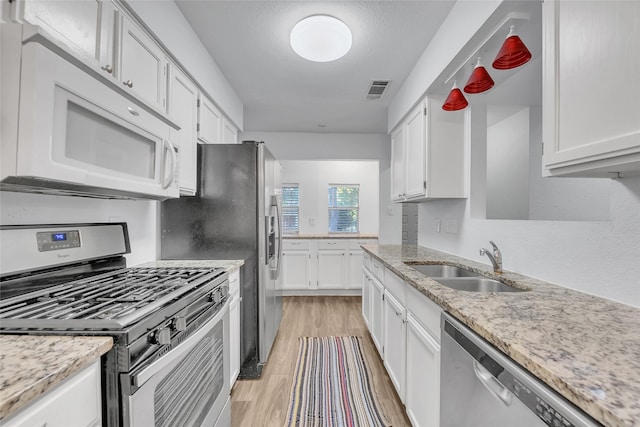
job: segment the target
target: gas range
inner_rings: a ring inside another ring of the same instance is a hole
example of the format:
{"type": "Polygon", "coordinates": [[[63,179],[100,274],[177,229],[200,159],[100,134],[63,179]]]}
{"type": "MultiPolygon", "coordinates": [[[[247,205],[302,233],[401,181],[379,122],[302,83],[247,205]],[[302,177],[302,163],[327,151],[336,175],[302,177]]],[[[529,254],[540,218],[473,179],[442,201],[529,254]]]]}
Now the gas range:
{"type": "MultiPolygon", "coordinates": [[[[103,358],[103,389],[106,425],[110,427],[133,427],[153,425],[146,417],[150,406],[155,407],[153,401],[142,404],[156,384],[155,378],[161,376],[179,384],[182,390],[193,388],[193,402],[202,401],[203,414],[187,415],[181,413],[155,416],[191,424],[189,416],[208,420],[212,417],[210,407],[228,395],[228,382],[222,380],[226,375],[227,357],[224,343],[228,338],[228,274],[224,269],[187,266],[155,267],[127,267],[123,254],[130,252],[126,223],[111,224],[0,226],[0,334],[70,335],[104,335],[113,337],[114,346],[103,358]],[[205,371],[189,370],[189,375],[200,372],[202,376],[192,377],[185,383],[186,374],[175,375],[171,370],[198,363],[204,353],[209,355],[205,371]],[[208,387],[212,395],[201,396],[202,387],[208,387]]],[[[172,393],[176,384],[167,386],[163,393],[172,393]]]]}
{"type": "Polygon", "coordinates": [[[211,285],[210,280],[223,277],[225,273],[224,269],[190,268],[139,268],[133,267],[66,282],[51,286],[50,284],[38,289],[7,298],[5,291],[0,302],[0,318],[3,329],[19,328],[26,329],[51,329],[85,331],[90,330],[124,329],[159,311],[165,316],[171,316],[172,312],[187,304],[193,293],[200,295],[210,291],[210,300],[219,304],[226,296],[225,287],[211,285]],[[183,302],[178,307],[174,306],[177,300],[183,302]]]}

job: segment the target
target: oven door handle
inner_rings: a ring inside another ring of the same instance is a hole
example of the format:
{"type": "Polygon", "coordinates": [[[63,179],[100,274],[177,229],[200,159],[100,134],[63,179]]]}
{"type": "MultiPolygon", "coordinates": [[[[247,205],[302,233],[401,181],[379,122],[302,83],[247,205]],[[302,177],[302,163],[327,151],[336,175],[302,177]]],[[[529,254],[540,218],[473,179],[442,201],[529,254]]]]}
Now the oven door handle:
{"type": "Polygon", "coordinates": [[[132,379],[133,383],[136,387],[140,387],[157,373],[161,371],[174,361],[182,357],[190,351],[200,340],[206,336],[213,327],[221,320],[228,310],[228,299],[213,318],[200,328],[186,340],[175,348],[137,374],[134,375],[132,379]]]}

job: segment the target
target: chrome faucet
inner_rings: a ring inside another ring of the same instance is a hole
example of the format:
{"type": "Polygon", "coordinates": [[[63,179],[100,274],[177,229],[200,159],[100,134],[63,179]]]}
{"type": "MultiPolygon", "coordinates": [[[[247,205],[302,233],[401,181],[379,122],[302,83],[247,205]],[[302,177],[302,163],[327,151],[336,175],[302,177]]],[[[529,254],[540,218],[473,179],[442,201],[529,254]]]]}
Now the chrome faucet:
{"type": "Polygon", "coordinates": [[[502,257],[501,253],[496,244],[492,241],[488,242],[494,247],[492,252],[484,248],[480,248],[480,255],[482,256],[487,255],[492,263],[494,272],[498,273],[502,273],[502,257]]]}

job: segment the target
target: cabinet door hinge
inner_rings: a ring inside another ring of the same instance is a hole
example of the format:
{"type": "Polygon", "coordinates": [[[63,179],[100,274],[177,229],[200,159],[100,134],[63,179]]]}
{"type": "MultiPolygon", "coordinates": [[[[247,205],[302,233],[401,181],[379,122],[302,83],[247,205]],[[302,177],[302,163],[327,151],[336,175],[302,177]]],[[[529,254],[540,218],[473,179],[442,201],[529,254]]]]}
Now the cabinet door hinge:
{"type": "Polygon", "coordinates": [[[201,103],[199,98],[197,101],[197,107],[200,107],[201,103]]]}
{"type": "Polygon", "coordinates": [[[425,179],[423,182],[423,187],[425,191],[427,188],[427,182],[425,179]]]}
{"type": "Polygon", "coordinates": [[[200,123],[197,123],[196,129],[197,127],[197,132],[200,132],[200,123]]]}
{"type": "Polygon", "coordinates": [[[382,299],[384,302],[385,298],[385,294],[382,295],[382,299]]]}
{"type": "Polygon", "coordinates": [[[425,105],[424,110],[424,115],[427,116],[427,108],[425,105]]]}
{"type": "Polygon", "coordinates": [[[544,155],[544,142],[542,143],[541,154],[544,155]]]}

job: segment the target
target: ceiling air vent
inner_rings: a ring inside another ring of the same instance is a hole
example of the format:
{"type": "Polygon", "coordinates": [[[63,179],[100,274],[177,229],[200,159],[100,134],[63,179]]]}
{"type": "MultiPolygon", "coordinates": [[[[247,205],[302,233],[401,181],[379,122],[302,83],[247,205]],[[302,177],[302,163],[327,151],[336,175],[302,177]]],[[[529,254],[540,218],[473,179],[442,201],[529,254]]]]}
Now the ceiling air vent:
{"type": "Polygon", "coordinates": [[[372,80],[370,85],[368,91],[366,98],[368,100],[377,100],[381,98],[391,82],[392,81],[386,80],[372,80]]]}

